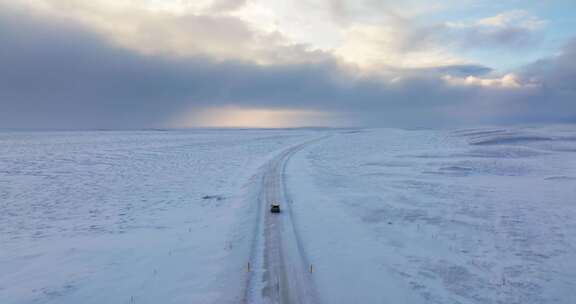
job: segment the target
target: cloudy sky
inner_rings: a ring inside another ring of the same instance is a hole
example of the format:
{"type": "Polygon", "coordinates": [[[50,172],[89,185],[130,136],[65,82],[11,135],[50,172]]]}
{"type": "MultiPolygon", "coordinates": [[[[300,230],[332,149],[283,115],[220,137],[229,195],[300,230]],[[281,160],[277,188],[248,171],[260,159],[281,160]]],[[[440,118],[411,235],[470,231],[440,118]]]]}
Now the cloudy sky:
{"type": "Polygon", "coordinates": [[[493,124],[576,123],[576,2],[572,0],[402,0],[97,0],[0,0],[0,128],[53,129],[131,128],[346,126],[421,127],[443,127],[493,124]]]}

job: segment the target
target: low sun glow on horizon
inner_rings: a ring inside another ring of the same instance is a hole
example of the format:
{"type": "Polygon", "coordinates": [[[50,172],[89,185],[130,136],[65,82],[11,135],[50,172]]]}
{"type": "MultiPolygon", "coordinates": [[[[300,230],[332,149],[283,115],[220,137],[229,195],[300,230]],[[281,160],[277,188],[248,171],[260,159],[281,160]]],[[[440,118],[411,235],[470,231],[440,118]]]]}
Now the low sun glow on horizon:
{"type": "Polygon", "coordinates": [[[171,126],[182,128],[183,127],[228,128],[286,128],[307,126],[314,127],[332,126],[335,122],[335,115],[330,113],[306,110],[280,109],[265,109],[251,108],[229,107],[220,107],[198,110],[193,110],[181,116],[174,119],[168,123],[171,126]]]}

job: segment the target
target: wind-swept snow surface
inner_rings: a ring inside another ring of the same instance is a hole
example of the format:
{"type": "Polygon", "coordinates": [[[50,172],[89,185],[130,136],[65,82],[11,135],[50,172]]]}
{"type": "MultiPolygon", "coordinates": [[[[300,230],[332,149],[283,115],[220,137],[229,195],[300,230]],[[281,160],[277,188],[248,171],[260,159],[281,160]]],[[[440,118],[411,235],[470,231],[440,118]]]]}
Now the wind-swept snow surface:
{"type": "Polygon", "coordinates": [[[0,133],[0,304],[67,303],[380,303],[505,304],[576,303],[576,129],[572,127],[489,129],[451,131],[410,130],[192,130],[188,131],[0,133]],[[273,215],[268,212],[269,200],[279,200],[283,213],[273,215]]]}
{"type": "Polygon", "coordinates": [[[315,265],[316,285],[324,303],[500,303],[505,304],[576,303],[576,128],[527,129],[483,129],[448,132],[434,131],[366,130],[339,133],[306,149],[294,157],[288,167],[288,188],[294,202],[292,208],[311,262],[315,265]]]}
{"type": "Polygon", "coordinates": [[[262,164],[288,148],[317,136],[313,131],[271,131],[214,130],[200,131],[0,133],[0,304],[38,303],[237,303],[241,301],[246,283],[246,264],[250,257],[250,246],[257,217],[255,200],[251,193],[261,185],[251,178],[262,164]]]}

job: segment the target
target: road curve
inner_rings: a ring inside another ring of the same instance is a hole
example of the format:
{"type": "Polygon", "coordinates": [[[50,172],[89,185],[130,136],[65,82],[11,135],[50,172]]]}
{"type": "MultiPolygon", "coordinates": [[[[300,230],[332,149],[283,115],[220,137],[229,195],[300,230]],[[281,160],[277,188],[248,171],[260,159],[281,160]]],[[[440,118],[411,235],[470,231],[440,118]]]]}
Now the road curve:
{"type": "Polygon", "coordinates": [[[260,190],[258,194],[259,217],[251,257],[251,269],[242,303],[251,304],[257,303],[302,304],[319,304],[319,299],[314,285],[313,274],[310,268],[310,262],[307,258],[291,208],[293,203],[287,191],[285,179],[285,169],[289,158],[307,145],[325,138],[321,137],[289,148],[284,151],[267,163],[260,172],[260,190]],[[273,202],[278,202],[283,210],[280,214],[269,213],[269,205],[273,202]]]}

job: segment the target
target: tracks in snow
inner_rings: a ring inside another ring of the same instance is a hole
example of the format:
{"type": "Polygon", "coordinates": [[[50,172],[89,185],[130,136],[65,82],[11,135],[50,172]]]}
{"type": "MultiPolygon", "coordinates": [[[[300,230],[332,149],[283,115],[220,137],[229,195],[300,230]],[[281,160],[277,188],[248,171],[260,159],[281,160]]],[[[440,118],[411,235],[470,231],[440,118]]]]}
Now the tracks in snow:
{"type": "Polygon", "coordinates": [[[319,303],[310,269],[310,264],[305,253],[303,246],[291,207],[293,203],[286,188],[285,173],[286,165],[291,156],[301,150],[307,145],[326,137],[322,137],[292,147],[284,151],[266,164],[259,176],[260,184],[260,190],[258,194],[258,222],[251,255],[251,262],[252,268],[250,273],[242,302],[247,304],[260,303],[269,303],[290,304],[294,303],[310,304],[319,303]],[[271,214],[268,209],[271,202],[279,202],[283,212],[279,214],[271,214]]]}

